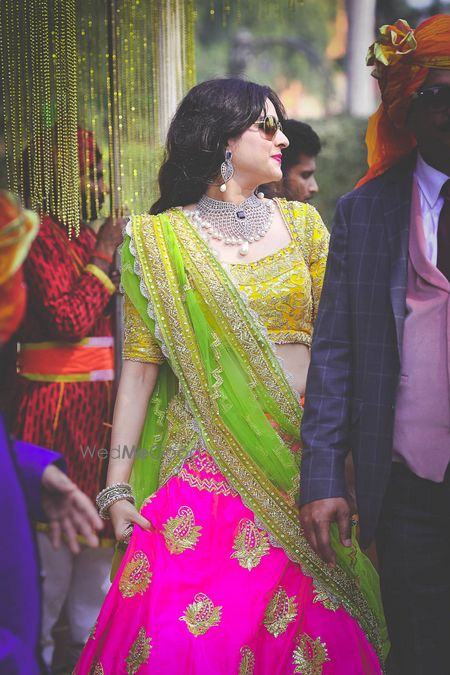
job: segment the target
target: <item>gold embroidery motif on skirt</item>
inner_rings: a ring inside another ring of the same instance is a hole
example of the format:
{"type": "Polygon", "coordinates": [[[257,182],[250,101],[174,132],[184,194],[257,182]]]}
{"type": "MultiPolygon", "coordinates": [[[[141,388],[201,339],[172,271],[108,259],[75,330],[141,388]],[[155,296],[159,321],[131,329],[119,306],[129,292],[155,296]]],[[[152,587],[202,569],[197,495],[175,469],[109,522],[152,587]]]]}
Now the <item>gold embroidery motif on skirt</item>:
{"type": "Polygon", "coordinates": [[[123,597],[132,597],[137,594],[143,595],[147,589],[151,581],[151,576],[149,560],[143,551],[136,551],[126,565],[122,574],[119,584],[119,590],[123,597]]]}
{"type": "Polygon", "coordinates": [[[194,514],[191,508],[187,506],[183,506],[179,508],[177,517],[169,518],[163,526],[166,545],[170,552],[174,554],[180,554],[189,549],[194,549],[200,537],[201,526],[196,526],[194,514]]]}
{"type": "Polygon", "coordinates": [[[313,593],[314,591],[313,599],[313,603],[319,603],[323,605],[327,609],[334,611],[338,609],[340,605],[339,601],[335,599],[328,594],[326,590],[315,584],[314,583],[313,593]]]}
{"type": "Polygon", "coordinates": [[[145,498],[140,508],[140,513],[142,513],[142,511],[146,505],[147,505],[154,499],[155,495],[156,494],[152,494],[145,498]]]}
{"type": "Polygon", "coordinates": [[[185,622],[189,631],[196,637],[205,634],[210,628],[219,625],[221,618],[222,606],[214,606],[213,602],[204,593],[197,593],[194,598],[194,602],[188,605],[183,615],[178,620],[185,622]]]}
{"type": "Polygon", "coordinates": [[[125,661],[126,663],[127,675],[133,675],[138,672],[139,668],[148,661],[151,650],[151,637],[146,635],[145,627],[141,627],[141,628],[136,639],[132,645],[128,655],[125,661]]]}
{"type": "Polygon", "coordinates": [[[212,493],[235,497],[238,493],[233,489],[227,480],[220,472],[212,457],[207,452],[202,450],[196,453],[187,459],[178,475],[180,479],[187,482],[192,487],[201,491],[207,491],[212,493]],[[202,477],[201,472],[207,473],[202,477]]]}
{"type": "Polygon", "coordinates": [[[242,518],[239,524],[238,532],[235,538],[233,546],[235,552],[229,557],[236,558],[239,562],[240,566],[246,569],[251,570],[259,564],[263,556],[269,554],[270,546],[268,540],[267,533],[258,529],[254,522],[248,519],[242,518]]]}
{"type": "Polygon", "coordinates": [[[321,675],[324,663],[329,661],[326,645],[318,638],[314,640],[306,634],[302,634],[299,639],[298,644],[293,653],[293,660],[295,667],[294,673],[301,673],[301,675],[321,675]]]}
{"type": "Polygon", "coordinates": [[[263,625],[265,626],[269,633],[276,637],[285,632],[291,622],[294,621],[297,615],[297,604],[294,597],[289,598],[285,590],[280,585],[277,589],[266,609],[263,621],[263,625]]]}
{"type": "Polygon", "coordinates": [[[241,659],[239,667],[239,671],[238,675],[253,675],[255,664],[255,657],[253,651],[247,646],[245,646],[240,649],[241,659]]]}
{"type": "Polygon", "coordinates": [[[89,672],[89,675],[104,675],[104,670],[102,665],[100,662],[96,662],[98,663],[93,664],[89,672]]]}

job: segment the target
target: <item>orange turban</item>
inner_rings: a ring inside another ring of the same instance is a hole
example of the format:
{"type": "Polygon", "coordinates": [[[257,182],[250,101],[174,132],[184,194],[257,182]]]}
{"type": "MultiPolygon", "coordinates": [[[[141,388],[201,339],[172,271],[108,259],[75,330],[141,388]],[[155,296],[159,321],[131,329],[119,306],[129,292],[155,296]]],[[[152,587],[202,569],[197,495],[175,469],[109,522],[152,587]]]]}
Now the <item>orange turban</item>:
{"type": "Polygon", "coordinates": [[[383,173],[411,151],[416,145],[416,140],[405,125],[413,94],[421,88],[431,68],[450,68],[450,15],[435,15],[420,24],[416,30],[412,29],[405,20],[399,20],[393,25],[381,26],[379,39],[370,47],[367,57],[367,64],[374,66],[373,76],[378,79],[382,101],[376,112],[369,118],[366,136],[369,170],[356,186],[361,185],[383,173]]]}
{"type": "Polygon", "coordinates": [[[19,324],[25,308],[26,293],[22,273],[22,265],[31,244],[38,231],[39,219],[35,213],[22,209],[10,193],[0,191],[0,339],[0,344],[6,342],[19,324]]]}

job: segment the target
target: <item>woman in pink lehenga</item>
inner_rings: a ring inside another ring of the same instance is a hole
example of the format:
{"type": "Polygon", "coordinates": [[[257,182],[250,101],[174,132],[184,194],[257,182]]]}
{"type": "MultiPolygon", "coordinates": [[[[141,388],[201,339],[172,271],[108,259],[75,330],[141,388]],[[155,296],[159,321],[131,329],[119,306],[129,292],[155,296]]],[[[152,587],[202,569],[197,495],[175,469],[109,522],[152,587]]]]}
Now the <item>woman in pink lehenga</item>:
{"type": "Polygon", "coordinates": [[[307,545],[298,524],[300,398],[304,392],[313,320],[318,307],[329,237],[317,212],[305,203],[266,200],[256,189],[259,184],[281,179],[282,149],[289,144],[282,130],[284,114],[280,101],[268,87],[231,79],[203,83],[191,90],[179,107],[169,131],[166,158],[160,173],[160,198],[152,208],[153,216],[132,217],[122,251],[122,282],[126,292],[124,364],[115,411],[108,488],[98,498],[100,511],[111,516],[118,540],[131,538],[111,589],[76,669],[77,675],[90,673],[239,674],[331,673],[349,675],[380,673],[387,644],[375,573],[353,538],[351,547],[343,546],[334,532],[338,564],[333,569],[325,565],[307,545]]]}

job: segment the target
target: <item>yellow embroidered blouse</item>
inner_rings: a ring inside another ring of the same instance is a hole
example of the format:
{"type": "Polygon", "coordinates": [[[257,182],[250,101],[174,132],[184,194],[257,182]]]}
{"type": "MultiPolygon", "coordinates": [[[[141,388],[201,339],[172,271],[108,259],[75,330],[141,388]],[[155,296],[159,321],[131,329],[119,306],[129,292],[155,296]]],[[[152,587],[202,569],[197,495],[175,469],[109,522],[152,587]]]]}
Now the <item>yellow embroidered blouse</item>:
{"type": "MultiPolygon", "coordinates": [[[[278,344],[291,343],[311,344],[313,328],[322,287],[329,241],[329,234],[316,210],[308,204],[280,199],[278,203],[291,236],[290,244],[278,251],[255,262],[229,265],[231,275],[241,291],[247,295],[250,308],[254,310],[268,331],[271,341],[278,344]]],[[[164,357],[158,344],[146,327],[129,299],[125,295],[123,359],[147,362],[163,363],[164,357]]]]}

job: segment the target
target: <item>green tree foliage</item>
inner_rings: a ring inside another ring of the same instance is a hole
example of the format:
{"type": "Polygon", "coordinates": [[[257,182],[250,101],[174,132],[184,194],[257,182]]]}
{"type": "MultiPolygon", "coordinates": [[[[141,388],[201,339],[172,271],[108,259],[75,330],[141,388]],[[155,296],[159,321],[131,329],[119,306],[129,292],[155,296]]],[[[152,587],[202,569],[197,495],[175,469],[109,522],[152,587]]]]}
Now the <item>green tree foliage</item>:
{"type": "MultiPolygon", "coordinates": [[[[270,39],[296,39],[304,42],[318,60],[324,60],[326,48],[331,36],[336,15],[337,4],[336,0],[306,0],[294,2],[287,0],[277,0],[263,1],[251,0],[229,3],[230,12],[224,14],[225,0],[197,0],[197,72],[199,81],[214,77],[227,75],[230,51],[234,36],[237,30],[248,30],[256,41],[270,39]]],[[[308,84],[309,90],[326,96],[323,76],[318,72],[317,65],[312,65],[304,53],[294,50],[292,44],[258,48],[255,54],[250,60],[245,76],[252,80],[274,86],[281,76],[290,79],[300,79],[308,84]]]]}
{"type": "MultiPolygon", "coordinates": [[[[197,71],[198,81],[214,77],[227,75],[230,49],[235,31],[246,29],[258,40],[274,37],[297,38],[306,42],[320,58],[324,59],[327,46],[331,38],[338,4],[335,0],[306,0],[289,10],[289,0],[266,2],[255,0],[229,2],[231,13],[224,16],[225,0],[197,0],[197,71]]],[[[317,175],[321,191],[313,201],[330,229],[337,199],[352,188],[366,170],[366,149],[364,139],[367,122],[344,115],[310,122],[321,138],[323,147],[318,159],[317,175]]],[[[301,80],[309,92],[321,96],[323,100],[330,93],[326,88],[327,83],[317,66],[312,64],[304,54],[294,51],[288,46],[277,46],[261,51],[250,61],[245,77],[277,88],[280,78],[301,80]]]]}

